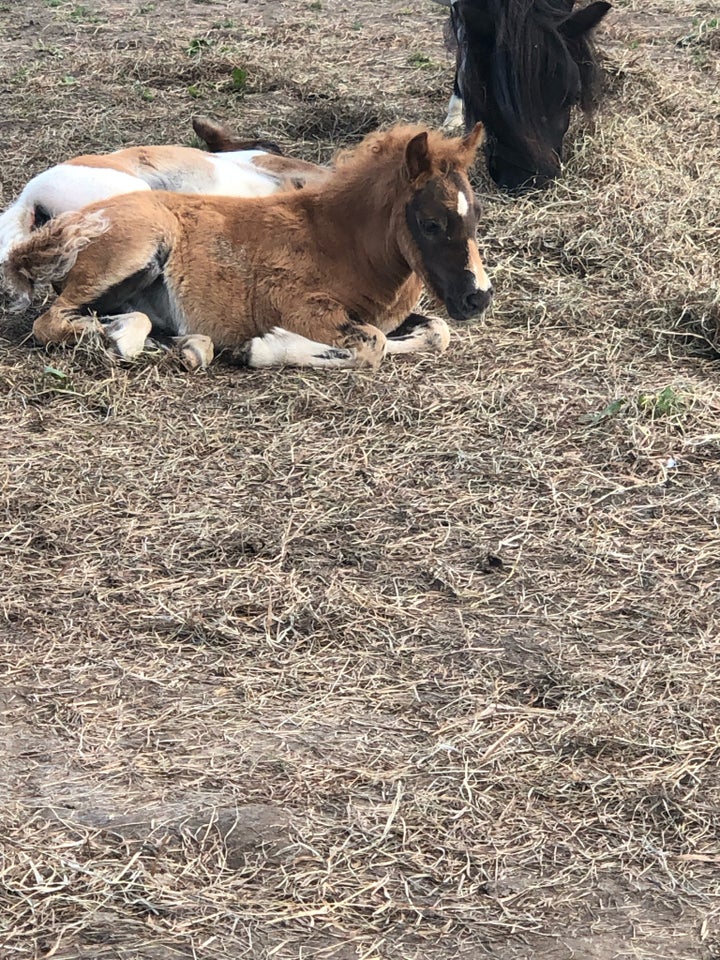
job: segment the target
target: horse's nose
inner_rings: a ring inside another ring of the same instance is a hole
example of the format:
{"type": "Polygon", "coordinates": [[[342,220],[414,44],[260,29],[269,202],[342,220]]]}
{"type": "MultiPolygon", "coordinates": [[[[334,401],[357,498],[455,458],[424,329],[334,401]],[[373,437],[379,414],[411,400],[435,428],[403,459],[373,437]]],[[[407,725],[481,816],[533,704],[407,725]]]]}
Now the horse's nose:
{"type": "Polygon", "coordinates": [[[559,168],[557,172],[540,172],[532,173],[522,170],[515,170],[505,171],[494,178],[499,187],[509,193],[519,196],[533,191],[545,189],[552,184],[559,174],[559,168]]]}
{"type": "Polygon", "coordinates": [[[468,318],[479,315],[485,311],[489,306],[493,295],[493,290],[491,286],[488,290],[476,290],[465,295],[462,306],[464,315],[468,318]]]}
{"type": "Polygon", "coordinates": [[[495,160],[488,163],[488,168],[492,178],[500,189],[517,196],[536,190],[546,189],[561,173],[559,165],[549,165],[541,169],[520,166],[507,162],[501,163],[495,160]]]}

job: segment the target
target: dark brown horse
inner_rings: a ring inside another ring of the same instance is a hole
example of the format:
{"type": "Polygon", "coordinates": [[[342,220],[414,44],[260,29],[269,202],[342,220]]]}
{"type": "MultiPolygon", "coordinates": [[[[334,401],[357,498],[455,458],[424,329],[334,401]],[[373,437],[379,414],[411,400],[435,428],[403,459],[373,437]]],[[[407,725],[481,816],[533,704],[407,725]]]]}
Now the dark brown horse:
{"type": "Polygon", "coordinates": [[[449,332],[444,321],[411,313],[425,283],[454,319],[465,320],[482,313],[491,300],[491,288],[476,244],[476,208],[466,171],[483,136],[480,124],[463,139],[449,139],[420,127],[402,126],[367,137],[357,148],[339,155],[334,170],[303,189],[252,199],[194,195],[147,190],[118,196],[58,217],[12,248],[6,267],[7,280],[19,295],[31,296],[36,281],[52,282],[62,293],[33,326],[34,335],[43,343],[73,341],[90,329],[103,333],[122,357],[137,356],[152,328],[179,339],[179,348],[188,367],[206,366],[217,347],[253,368],[288,363],[327,367],[377,366],[385,353],[444,350],[449,332]]]}
{"type": "Polygon", "coordinates": [[[590,36],[610,8],[609,2],[598,0],[574,11],[574,0],[451,0],[437,0],[451,7],[450,33],[457,55],[455,89],[445,125],[460,125],[464,121],[468,130],[481,121],[487,130],[486,151],[489,172],[498,185],[513,192],[544,186],[560,174],[563,142],[569,124],[571,109],[576,105],[588,112],[597,102],[598,61],[590,36]]]}

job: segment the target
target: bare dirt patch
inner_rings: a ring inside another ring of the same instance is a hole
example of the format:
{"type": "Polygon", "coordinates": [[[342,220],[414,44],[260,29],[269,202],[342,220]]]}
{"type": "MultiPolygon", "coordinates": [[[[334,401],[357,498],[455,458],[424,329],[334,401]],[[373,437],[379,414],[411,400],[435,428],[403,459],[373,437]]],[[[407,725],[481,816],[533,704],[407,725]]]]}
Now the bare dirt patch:
{"type": "MultiPolygon", "coordinates": [[[[476,174],[486,210],[480,233],[498,294],[491,316],[457,333],[443,360],[387,363],[378,374],[250,373],[219,365],[193,378],[160,356],[119,368],[90,344],[48,355],[23,340],[30,324],[3,312],[0,346],[0,625],[1,955],[20,960],[347,957],[713,960],[720,953],[720,681],[717,610],[720,489],[718,255],[720,212],[718,59],[711,4],[618,2],[603,33],[608,97],[596,120],[573,129],[563,181],[538,200],[509,201],[476,174]]],[[[142,142],[191,142],[190,116],[205,111],[314,160],[393,118],[440,120],[451,82],[439,8],[427,2],[92,2],[0,2],[4,203],[37,171],[69,155],[142,142]]]]}

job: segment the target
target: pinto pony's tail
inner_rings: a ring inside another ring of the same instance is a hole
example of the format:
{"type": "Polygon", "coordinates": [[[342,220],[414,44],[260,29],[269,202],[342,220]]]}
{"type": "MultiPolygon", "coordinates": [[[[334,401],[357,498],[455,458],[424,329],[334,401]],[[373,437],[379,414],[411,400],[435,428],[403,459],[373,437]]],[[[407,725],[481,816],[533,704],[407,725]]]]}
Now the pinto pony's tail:
{"type": "Polygon", "coordinates": [[[17,298],[17,307],[22,308],[31,302],[36,283],[57,283],[66,277],[74,265],[80,252],[109,229],[109,222],[102,212],[70,212],[58,216],[12,248],[4,265],[5,277],[8,286],[17,298]]]}

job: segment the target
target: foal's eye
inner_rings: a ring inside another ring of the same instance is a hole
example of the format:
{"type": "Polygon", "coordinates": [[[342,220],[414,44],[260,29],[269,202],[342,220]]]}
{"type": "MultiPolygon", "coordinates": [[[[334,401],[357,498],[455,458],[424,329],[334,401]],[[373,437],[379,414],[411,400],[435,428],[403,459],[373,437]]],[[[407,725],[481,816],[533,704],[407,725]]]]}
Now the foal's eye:
{"type": "Polygon", "coordinates": [[[427,236],[434,237],[438,236],[442,231],[442,225],[436,220],[420,220],[420,228],[427,236]]]}

